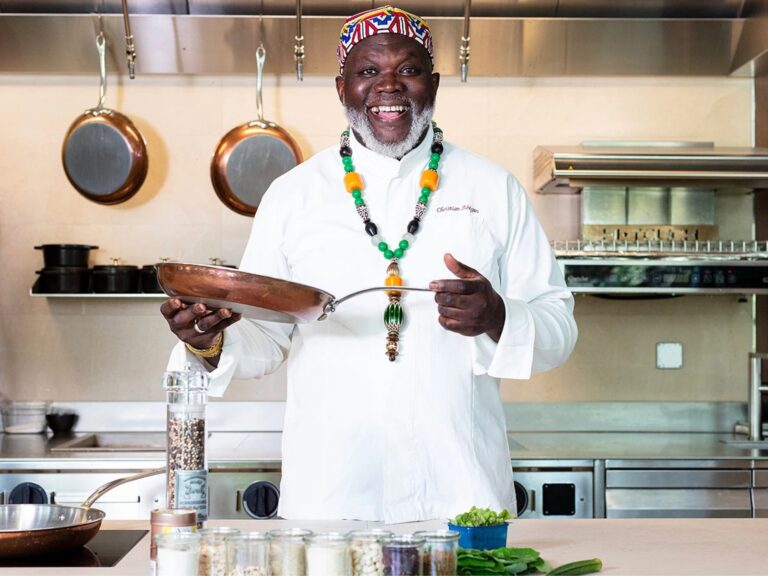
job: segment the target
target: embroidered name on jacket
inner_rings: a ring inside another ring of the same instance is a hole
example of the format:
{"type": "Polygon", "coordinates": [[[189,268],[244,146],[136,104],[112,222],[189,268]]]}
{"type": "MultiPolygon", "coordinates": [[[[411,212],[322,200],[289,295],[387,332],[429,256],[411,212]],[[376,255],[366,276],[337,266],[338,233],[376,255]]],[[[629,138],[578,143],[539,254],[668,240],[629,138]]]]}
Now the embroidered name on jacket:
{"type": "Polygon", "coordinates": [[[466,204],[462,206],[441,206],[436,209],[436,213],[448,212],[452,212],[467,211],[471,213],[479,213],[479,210],[466,204]]]}

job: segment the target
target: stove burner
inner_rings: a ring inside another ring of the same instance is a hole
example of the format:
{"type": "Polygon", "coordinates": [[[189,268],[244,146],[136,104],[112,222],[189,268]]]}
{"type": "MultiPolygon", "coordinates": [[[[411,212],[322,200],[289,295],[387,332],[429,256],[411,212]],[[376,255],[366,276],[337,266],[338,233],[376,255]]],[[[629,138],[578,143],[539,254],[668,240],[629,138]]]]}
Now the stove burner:
{"type": "Polygon", "coordinates": [[[0,561],[0,567],[77,567],[86,568],[113,567],[147,534],[148,530],[107,530],[101,529],[89,543],[77,550],[67,553],[59,553],[46,556],[38,556],[30,558],[18,558],[4,561],[0,561]]]}

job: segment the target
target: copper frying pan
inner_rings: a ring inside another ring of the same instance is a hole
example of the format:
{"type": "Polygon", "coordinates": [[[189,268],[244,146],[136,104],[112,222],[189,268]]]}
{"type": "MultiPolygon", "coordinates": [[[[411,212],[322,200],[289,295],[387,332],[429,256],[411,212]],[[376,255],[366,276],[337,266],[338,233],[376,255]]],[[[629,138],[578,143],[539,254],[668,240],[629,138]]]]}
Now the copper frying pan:
{"type": "Polygon", "coordinates": [[[212,184],[217,195],[226,206],[240,214],[248,216],[254,215],[263,195],[273,180],[297,165],[303,160],[301,150],[288,132],[278,125],[263,118],[262,86],[264,64],[267,53],[261,44],[256,50],[257,66],[257,109],[258,119],[239,125],[227,133],[218,143],[211,162],[210,172],[212,184]]]}
{"type": "MultiPolygon", "coordinates": [[[[156,265],[159,284],[167,295],[189,303],[200,302],[212,308],[227,308],[248,318],[287,323],[306,323],[323,319],[345,300],[367,292],[393,290],[385,286],[368,288],[337,298],[325,291],[297,283],[262,275],[253,274],[225,267],[177,263],[162,263],[156,265]]],[[[397,287],[397,291],[409,291],[432,292],[428,288],[397,287]]]]}
{"type": "Polygon", "coordinates": [[[106,92],[106,39],[101,31],[96,38],[100,67],[100,93],[98,105],[82,113],[69,127],[62,146],[62,161],[67,178],[77,191],[89,200],[103,204],[116,204],[128,200],[139,190],[146,177],[148,169],[148,159],[145,141],[131,120],[121,113],[104,107],[106,92]]]}
{"type": "Polygon", "coordinates": [[[20,504],[0,505],[0,559],[15,558],[36,555],[44,555],[77,549],[91,540],[98,532],[105,515],[103,511],[90,507],[93,503],[105,493],[115,487],[127,482],[162,473],[166,471],[164,467],[139,473],[112,481],[100,487],[86,499],[82,506],[70,506],[50,504],[20,504]]]}

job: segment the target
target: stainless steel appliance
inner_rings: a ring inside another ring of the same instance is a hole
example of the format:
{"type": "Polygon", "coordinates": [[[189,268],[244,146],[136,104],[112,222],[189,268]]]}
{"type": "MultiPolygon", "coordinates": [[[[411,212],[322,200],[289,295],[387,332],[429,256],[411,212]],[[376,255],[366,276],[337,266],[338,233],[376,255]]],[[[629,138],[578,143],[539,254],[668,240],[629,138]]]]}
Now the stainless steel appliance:
{"type": "Polygon", "coordinates": [[[522,519],[531,518],[594,518],[594,507],[595,499],[593,477],[593,461],[512,460],[517,506],[517,516],[522,519]]]}
{"type": "Polygon", "coordinates": [[[606,460],[605,496],[606,518],[657,518],[752,517],[752,478],[751,461],[745,460],[606,460]]]}
{"type": "Polygon", "coordinates": [[[701,293],[719,294],[723,293],[768,294],[768,243],[752,241],[676,241],[650,240],[642,242],[634,241],[576,241],[553,242],[553,248],[568,285],[573,292],[613,294],[630,293],[649,293],[672,294],[701,293]]]}

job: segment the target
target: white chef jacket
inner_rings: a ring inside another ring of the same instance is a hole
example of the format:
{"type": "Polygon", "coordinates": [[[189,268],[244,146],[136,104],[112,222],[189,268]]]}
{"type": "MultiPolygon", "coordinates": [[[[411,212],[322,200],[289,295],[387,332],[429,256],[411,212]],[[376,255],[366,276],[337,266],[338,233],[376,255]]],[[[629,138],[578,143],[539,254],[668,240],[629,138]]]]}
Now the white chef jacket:
{"type": "MultiPolygon", "coordinates": [[[[282,479],[278,515],[291,519],[364,519],[390,523],[450,517],[473,506],[516,510],[503,407],[499,397],[499,378],[528,379],[532,371],[554,368],[568,358],[577,338],[572,299],[544,234],[518,181],[501,166],[445,142],[438,189],[432,194],[416,238],[398,265],[406,285],[425,288],[431,280],[453,277],[442,261],[446,252],[483,274],[505,301],[505,325],[498,344],[488,336],[467,337],[445,330],[439,324],[433,293],[402,293],[405,318],[397,361],[391,363],[385,354],[386,329],[382,318],[388,299],[384,292],[373,292],[343,302],[326,320],[298,325],[243,320],[227,328],[220,363],[211,373],[211,394],[222,395],[231,378],[259,378],[287,360],[287,396],[282,446],[282,479]]],[[[344,170],[337,146],[321,152],[273,182],[260,204],[239,269],[314,286],[339,297],[360,289],[383,285],[389,263],[372,243],[343,183],[344,170]]],[[[400,161],[374,153],[352,138],[353,162],[364,181],[363,195],[379,232],[392,248],[401,240],[420,194],[419,179],[428,162],[433,134],[431,129],[423,142],[400,161]]],[[[186,361],[200,362],[179,343],[172,355],[168,369],[180,369],[186,361]]]]}

